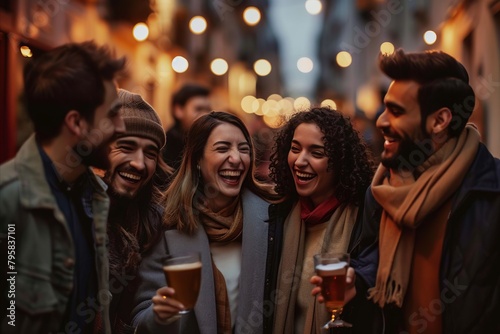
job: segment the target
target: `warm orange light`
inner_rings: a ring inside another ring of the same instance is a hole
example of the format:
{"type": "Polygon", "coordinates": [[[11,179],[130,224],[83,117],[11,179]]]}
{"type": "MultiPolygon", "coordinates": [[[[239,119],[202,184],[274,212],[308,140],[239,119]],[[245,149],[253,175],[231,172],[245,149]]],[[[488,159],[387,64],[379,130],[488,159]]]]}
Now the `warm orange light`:
{"type": "Polygon", "coordinates": [[[260,76],[266,76],[271,72],[272,68],[271,64],[268,60],[264,59],[258,59],[254,64],[254,71],[260,76]]]}
{"type": "Polygon", "coordinates": [[[21,46],[20,49],[20,51],[23,57],[29,58],[32,57],[32,53],[31,49],[27,46],[21,46]]]}
{"type": "Polygon", "coordinates": [[[380,51],[382,54],[389,55],[393,54],[395,50],[395,48],[393,44],[389,42],[383,42],[380,47],[380,51]]]}
{"type": "Polygon", "coordinates": [[[345,68],[351,65],[352,61],[352,57],[350,53],[346,51],[342,51],[337,54],[336,59],[338,65],[345,68]]]}
{"type": "Polygon", "coordinates": [[[227,61],[221,58],[217,58],[212,61],[210,66],[212,71],[215,75],[221,76],[225,74],[228,70],[228,65],[227,61]]]}
{"type": "Polygon", "coordinates": [[[246,24],[250,26],[254,26],[256,25],[260,22],[261,16],[260,10],[256,7],[252,6],[245,8],[243,15],[244,20],[246,24]]]}

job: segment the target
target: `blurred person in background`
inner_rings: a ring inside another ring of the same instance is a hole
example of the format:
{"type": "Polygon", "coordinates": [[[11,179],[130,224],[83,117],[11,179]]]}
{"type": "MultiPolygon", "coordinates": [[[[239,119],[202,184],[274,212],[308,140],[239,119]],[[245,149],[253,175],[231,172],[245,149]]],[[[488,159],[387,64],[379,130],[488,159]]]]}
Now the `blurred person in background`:
{"type": "Polygon", "coordinates": [[[171,112],[174,122],[173,126],[167,130],[166,135],[167,139],[167,143],[163,150],[163,158],[167,164],[177,171],[180,166],[182,155],[186,140],[186,136],[193,122],[199,117],[211,111],[211,106],[209,97],[210,93],[209,89],[203,86],[195,84],[186,84],[180,88],[177,92],[173,94],[171,112]]]}

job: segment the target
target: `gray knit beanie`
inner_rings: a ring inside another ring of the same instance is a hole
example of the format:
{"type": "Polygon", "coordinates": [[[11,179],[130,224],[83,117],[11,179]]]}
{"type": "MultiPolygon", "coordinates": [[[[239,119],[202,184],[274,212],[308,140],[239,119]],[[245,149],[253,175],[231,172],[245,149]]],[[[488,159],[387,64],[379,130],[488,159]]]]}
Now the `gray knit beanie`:
{"type": "Polygon", "coordinates": [[[144,101],[140,95],[132,93],[123,89],[118,89],[118,101],[122,104],[120,112],[126,127],[125,133],[119,135],[119,137],[130,136],[135,136],[149,139],[155,142],[160,149],[165,145],[166,139],[164,130],[160,119],[158,115],[151,105],[144,101]]]}

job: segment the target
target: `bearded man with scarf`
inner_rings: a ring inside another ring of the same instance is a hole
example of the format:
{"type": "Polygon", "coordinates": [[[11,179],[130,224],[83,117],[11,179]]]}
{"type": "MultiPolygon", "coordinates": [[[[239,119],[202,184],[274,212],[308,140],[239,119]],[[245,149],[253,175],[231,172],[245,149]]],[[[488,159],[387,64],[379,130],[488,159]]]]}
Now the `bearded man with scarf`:
{"type": "Polygon", "coordinates": [[[378,235],[378,241],[353,262],[358,279],[368,290],[368,301],[366,291],[358,288],[356,300],[359,320],[353,331],[365,333],[500,333],[500,323],[497,318],[500,313],[500,249],[497,245],[500,234],[500,163],[480,141],[480,135],[474,125],[467,123],[474,108],[475,96],[465,67],[446,53],[436,51],[409,53],[399,50],[391,55],[381,55],[379,62],[380,69],[393,80],[384,99],[385,109],[377,121],[377,127],[381,130],[385,140],[380,166],[376,172],[365,202],[364,227],[365,243],[371,231],[378,235]],[[378,271],[372,270],[378,260],[378,271]]]}

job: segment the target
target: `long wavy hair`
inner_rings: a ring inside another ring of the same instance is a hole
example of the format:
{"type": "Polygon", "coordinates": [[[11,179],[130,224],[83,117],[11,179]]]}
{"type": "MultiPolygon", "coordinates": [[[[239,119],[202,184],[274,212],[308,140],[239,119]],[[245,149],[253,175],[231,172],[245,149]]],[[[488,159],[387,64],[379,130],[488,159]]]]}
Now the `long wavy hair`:
{"type": "Polygon", "coordinates": [[[373,165],[366,145],[360,137],[359,132],[354,129],[349,119],[337,111],[329,108],[318,107],[294,114],[279,131],[276,136],[270,159],[270,178],[275,182],[275,191],[279,194],[294,199],[298,199],[298,194],[296,190],[292,173],[288,164],[288,156],[295,130],[302,123],[316,124],[323,134],[323,141],[328,159],[328,170],[332,170],[335,176],[332,186],[335,190],[335,195],[340,202],[358,205],[363,201],[365,192],[371,181],[373,174],[373,165]]]}
{"type": "MultiPolygon", "coordinates": [[[[159,154],[155,171],[152,178],[138,193],[133,200],[126,200],[111,206],[108,221],[108,233],[110,245],[110,267],[112,275],[117,275],[124,270],[127,272],[135,272],[142,259],[151,249],[161,235],[161,230],[163,227],[161,223],[161,202],[163,197],[162,190],[163,184],[170,177],[172,170],[162,159],[159,154]]],[[[112,191],[109,196],[113,199],[112,191]]]]}
{"type": "Polygon", "coordinates": [[[165,208],[163,218],[165,224],[170,228],[175,228],[186,233],[191,234],[196,230],[198,224],[196,211],[193,206],[193,202],[197,191],[203,192],[203,181],[198,170],[197,166],[203,155],[206,144],[210,135],[215,128],[223,123],[227,123],[235,126],[241,130],[250,147],[250,163],[248,172],[241,188],[246,188],[263,198],[269,201],[276,200],[277,196],[272,192],[272,187],[256,180],[254,176],[255,168],[255,158],[254,145],[251,137],[245,125],[237,116],[225,112],[213,111],[197,119],[192,125],[189,131],[181,165],[165,193],[163,203],[165,208]]]}

